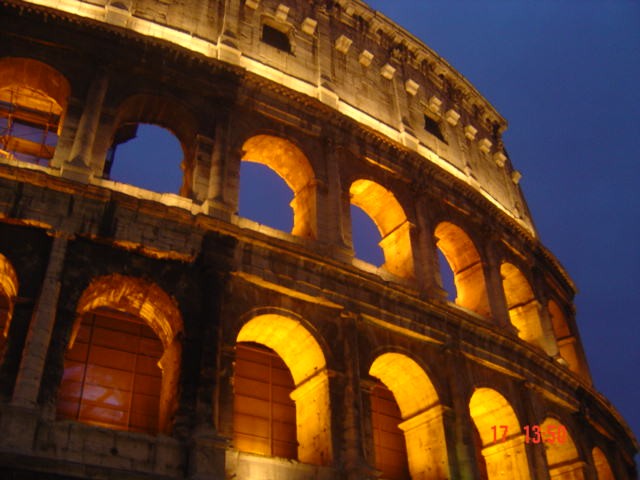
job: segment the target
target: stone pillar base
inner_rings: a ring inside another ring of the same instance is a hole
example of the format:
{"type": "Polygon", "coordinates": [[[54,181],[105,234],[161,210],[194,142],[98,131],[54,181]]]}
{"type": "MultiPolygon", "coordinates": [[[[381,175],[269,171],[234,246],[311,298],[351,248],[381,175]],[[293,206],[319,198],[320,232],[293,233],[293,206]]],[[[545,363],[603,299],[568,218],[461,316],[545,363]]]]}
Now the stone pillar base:
{"type": "Polygon", "coordinates": [[[189,468],[188,479],[193,480],[202,480],[225,479],[225,449],[227,448],[228,440],[212,432],[208,433],[197,434],[193,437],[189,449],[188,457],[189,468]]]}

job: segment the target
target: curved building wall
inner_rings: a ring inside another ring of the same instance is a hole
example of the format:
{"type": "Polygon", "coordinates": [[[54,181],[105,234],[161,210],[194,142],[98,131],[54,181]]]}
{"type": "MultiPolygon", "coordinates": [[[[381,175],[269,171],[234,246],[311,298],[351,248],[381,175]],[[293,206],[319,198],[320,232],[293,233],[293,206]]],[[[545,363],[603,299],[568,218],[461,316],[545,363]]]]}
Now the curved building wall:
{"type": "Polygon", "coordinates": [[[507,124],[461,76],[415,38],[359,2],[279,3],[255,0],[216,2],[7,2],[0,7],[0,105],[4,131],[0,160],[0,309],[2,331],[0,377],[0,472],[19,478],[166,478],[405,479],[477,478],[506,479],[634,478],[637,442],[617,412],[593,389],[575,320],[573,283],[557,261],[538,241],[500,137],[507,124]],[[108,179],[113,150],[140,123],[152,123],[171,131],[181,143],[183,179],[179,194],[154,192],[108,179]],[[257,162],[273,170],[293,191],[291,233],[272,229],[238,216],[240,162],[257,162]],[[369,215],[380,233],[385,262],[378,268],[354,258],[350,214],[352,203],[369,215]],[[439,273],[439,249],[453,271],[457,297],[448,302],[439,273]],[[373,394],[382,384],[398,407],[387,409],[373,394]],[[389,430],[406,448],[378,448],[389,430]],[[41,149],[24,132],[46,132],[41,149]]]}

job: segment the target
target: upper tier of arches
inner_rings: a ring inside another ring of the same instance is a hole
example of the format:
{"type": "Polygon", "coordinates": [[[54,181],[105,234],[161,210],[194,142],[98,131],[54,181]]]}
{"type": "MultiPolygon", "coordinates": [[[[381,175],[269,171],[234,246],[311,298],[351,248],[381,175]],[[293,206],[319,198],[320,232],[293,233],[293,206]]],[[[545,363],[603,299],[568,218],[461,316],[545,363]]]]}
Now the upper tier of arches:
{"type": "MultiPolygon", "coordinates": [[[[376,159],[367,154],[355,155],[353,151],[321,144],[295,130],[279,128],[278,123],[261,116],[249,115],[240,129],[237,121],[200,109],[188,101],[180,101],[171,93],[141,93],[134,88],[113,93],[105,75],[100,73],[91,82],[84,108],[67,116],[68,122],[61,121],[61,134],[67,141],[50,161],[50,168],[71,172],[74,179],[84,171],[87,181],[98,182],[107,176],[111,167],[109,153],[123,139],[136,133],[131,128],[143,123],[159,125],[173,133],[180,143],[184,155],[180,165],[183,173],[180,194],[214,212],[218,209],[234,212],[238,210],[239,166],[242,161],[262,164],[282,178],[292,193],[293,226],[290,239],[300,238],[345,249],[353,256],[349,204],[361,208],[378,228],[385,263],[377,270],[384,278],[422,290],[437,300],[441,291],[436,252],[440,250],[453,272],[456,305],[499,327],[508,322],[520,339],[563,361],[575,372],[587,379],[588,375],[578,344],[573,321],[558,313],[565,298],[543,300],[555,294],[521,258],[528,254],[523,251],[516,257],[504,246],[488,243],[480,225],[469,216],[427,195],[415,197],[411,180],[398,178],[382,158],[376,159]],[[435,216],[429,211],[435,207],[439,213],[435,216]]],[[[0,58],[0,68],[7,72],[6,88],[25,88],[66,107],[75,92],[64,75],[38,60],[14,57],[0,58]]],[[[279,210],[277,206],[261,205],[260,208],[279,210]]]]}
{"type": "Polygon", "coordinates": [[[225,65],[286,86],[291,91],[314,99],[342,115],[406,148],[466,183],[534,235],[534,229],[517,184],[520,175],[512,167],[502,145],[502,133],[506,128],[506,122],[466,79],[434,52],[398,26],[363,3],[350,0],[285,5],[276,0],[233,2],[214,1],[211,10],[219,13],[214,17],[195,18],[190,10],[180,5],[171,6],[171,14],[155,14],[149,0],[136,0],[128,2],[108,2],[103,6],[87,6],[74,0],[66,4],[45,1],[44,5],[78,16],[85,16],[119,29],[128,29],[135,35],[159,38],[189,54],[204,55],[225,65]],[[219,23],[217,15],[226,20],[219,23]]]}

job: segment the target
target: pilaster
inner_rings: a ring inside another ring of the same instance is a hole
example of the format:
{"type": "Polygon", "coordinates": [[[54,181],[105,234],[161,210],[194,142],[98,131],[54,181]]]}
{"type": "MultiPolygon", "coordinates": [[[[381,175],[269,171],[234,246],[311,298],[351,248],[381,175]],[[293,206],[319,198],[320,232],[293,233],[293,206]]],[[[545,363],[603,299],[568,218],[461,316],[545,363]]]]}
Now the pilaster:
{"type": "Polygon", "coordinates": [[[64,265],[68,240],[67,236],[61,235],[54,238],[47,268],[39,298],[32,318],[24,348],[12,400],[13,405],[27,407],[36,407],[40,385],[45,365],[45,361],[55,322],[57,307],[60,291],[62,270],[64,265]]]}
{"type": "Polygon", "coordinates": [[[428,210],[426,197],[422,196],[417,198],[415,206],[416,210],[416,227],[412,233],[412,248],[414,255],[415,274],[419,289],[423,297],[443,300],[447,298],[447,292],[443,289],[439,269],[438,250],[436,244],[437,240],[434,235],[435,228],[431,221],[428,210]]]}
{"type": "Polygon", "coordinates": [[[495,323],[505,331],[517,335],[517,331],[511,323],[509,316],[506,298],[504,293],[503,280],[500,270],[500,263],[494,242],[489,242],[484,249],[484,256],[483,267],[484,273],[487,283],[487,293],[492,314],[495,323]]]}
{"type": "Polygon", "coordinates": [[[96,173],[92,168],[92,157],[94,141],[95,141],[102,108],[109,83],[107,72],[100,70],[92,81],[87,96],[82,114],[79,121],[69,158],[63,162],[61,172],[62,176],[77,181],[85,183],[96,173]]]}

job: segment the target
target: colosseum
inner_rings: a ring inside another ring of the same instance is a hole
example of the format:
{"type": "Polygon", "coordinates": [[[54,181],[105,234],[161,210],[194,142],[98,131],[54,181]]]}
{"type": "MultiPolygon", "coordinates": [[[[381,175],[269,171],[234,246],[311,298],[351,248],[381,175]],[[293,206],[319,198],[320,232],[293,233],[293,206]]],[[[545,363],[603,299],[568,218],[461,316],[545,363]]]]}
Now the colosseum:
{"type": "Polygon", "coordinates": [[[634,480],[638,442],[618,412],[594,389],[576,325],[573,281],[538,237],[502,137],[507,123],[465,78],[419,40],[359,0],[1,0],[0,27],[0,477],[9,480],[77,479],[398,480],[484,479],[497,480],[634,480]],[[139,124],[162,126],[178,138],[182,151],[180,192],[159,192],[112,179],[115,147],[133,137],[139,124]],[[238,215],[241,162],[255,163],[276,173],[291,190],[292,229],[286,233],[238,215]],[[378,267],[355,257],[353,245],[351,205],[361,209],[377,227],[385,261],[378,267]],[[440,271],[444,263],[451,269],[456,296],[448,297],[440,271]]]}

